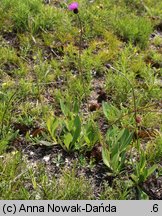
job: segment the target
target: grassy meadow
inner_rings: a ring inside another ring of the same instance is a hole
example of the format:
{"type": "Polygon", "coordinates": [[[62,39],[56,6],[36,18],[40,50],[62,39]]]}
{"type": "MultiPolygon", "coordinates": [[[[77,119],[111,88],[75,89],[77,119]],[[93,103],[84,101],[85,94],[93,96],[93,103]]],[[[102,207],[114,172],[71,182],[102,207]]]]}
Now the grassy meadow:
{"type": "Polygon", "coordinates": [[[48,2],[41,0],[0,0],[0,7],[0,199],[61,199],[65,200],[94,199],[130,200],[135,199],[162,199],[162,0],[78,0],[79,6],[76,11],[67,9],[72,0],[52,0],[48,2]]]}

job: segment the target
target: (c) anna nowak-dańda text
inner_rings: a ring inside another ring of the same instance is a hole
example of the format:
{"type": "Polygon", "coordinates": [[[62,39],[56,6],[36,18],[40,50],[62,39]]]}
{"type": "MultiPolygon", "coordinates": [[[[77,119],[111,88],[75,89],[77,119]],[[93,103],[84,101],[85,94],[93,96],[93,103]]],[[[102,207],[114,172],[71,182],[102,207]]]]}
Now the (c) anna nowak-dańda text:
{"type": "Polygon", "coordinates": [[[95,205],[88,203],[84,205],[75,204],[77,205],[62,205],[48,204],[47,206],[39,205],[41,206],[33,205],[29,205],[21,204],[18,210],[18,212],[26,212],[30,213],[39,212],[48,212],[46,213],[53,212],[97,212],[101,213],[108,212],[115,212],[117,211],[116,206],[110,204],[106,205],[105,205],[102,203],[98,205],[95,205]]]}

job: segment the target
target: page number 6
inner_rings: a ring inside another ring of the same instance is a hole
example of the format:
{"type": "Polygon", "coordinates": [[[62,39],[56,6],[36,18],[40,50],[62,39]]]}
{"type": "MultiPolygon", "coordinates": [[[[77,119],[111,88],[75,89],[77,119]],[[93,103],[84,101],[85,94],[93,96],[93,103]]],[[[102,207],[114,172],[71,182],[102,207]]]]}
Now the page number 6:
{"type": "Polygon", "coordinates": [[[154,204],[153,206],[153,210],[150,212],[158,212],[158,204],[154,204]]]}

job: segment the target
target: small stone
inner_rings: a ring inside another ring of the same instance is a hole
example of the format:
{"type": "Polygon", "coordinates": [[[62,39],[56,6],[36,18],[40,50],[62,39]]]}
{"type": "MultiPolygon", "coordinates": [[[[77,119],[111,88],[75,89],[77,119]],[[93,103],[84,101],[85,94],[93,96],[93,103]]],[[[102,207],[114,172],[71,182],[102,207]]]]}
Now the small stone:
{"type": "Polygon", "coordinates": [[[43,159],[46,163],[50,160],[50,156],[48,155],[49,156],[44,156],[43,159]]]}
{"type": "Polygon", "coordinates": [[[33,156],[34,154],[34,152],[32,150],[30,153],[30,156],[33,156]]]}

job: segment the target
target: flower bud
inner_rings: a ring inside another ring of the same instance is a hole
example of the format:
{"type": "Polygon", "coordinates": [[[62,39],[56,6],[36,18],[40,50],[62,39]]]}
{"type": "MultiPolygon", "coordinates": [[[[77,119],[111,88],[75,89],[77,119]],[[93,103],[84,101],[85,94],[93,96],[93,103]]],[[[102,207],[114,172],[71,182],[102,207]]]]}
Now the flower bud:
{"type": "Polygon", "coordinates": [[[136,122],[137,123],[139,124],[142,120],[143,119],[139,116],[136,116],[136,120],[135,118],[136,122]]]}

